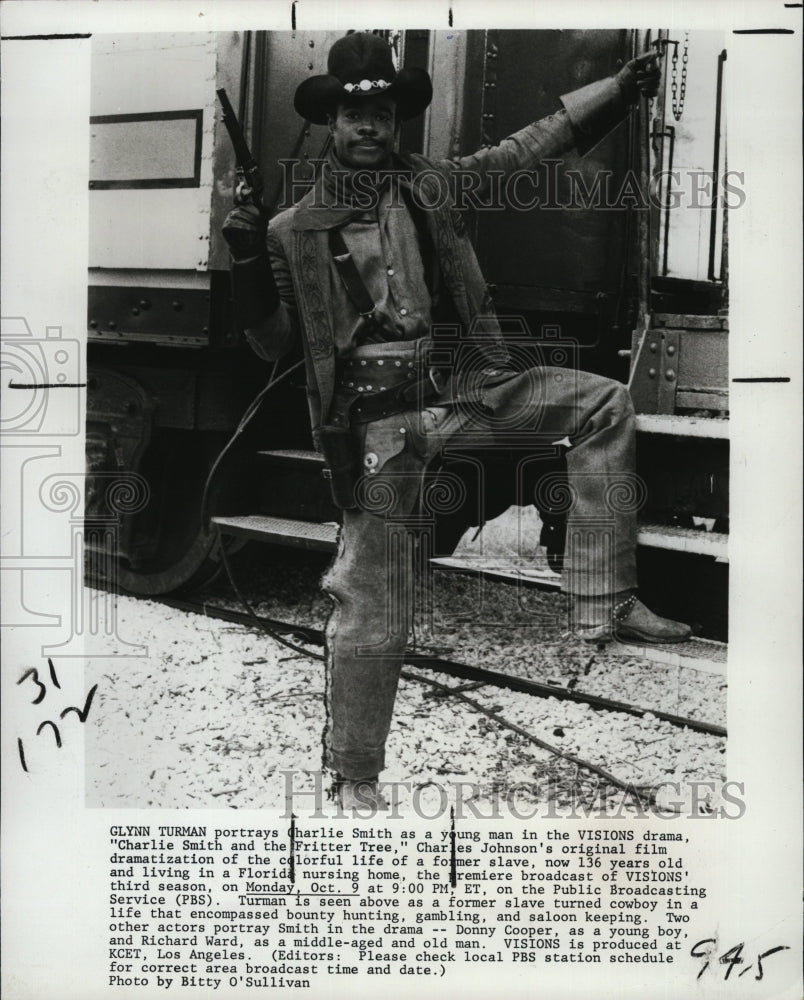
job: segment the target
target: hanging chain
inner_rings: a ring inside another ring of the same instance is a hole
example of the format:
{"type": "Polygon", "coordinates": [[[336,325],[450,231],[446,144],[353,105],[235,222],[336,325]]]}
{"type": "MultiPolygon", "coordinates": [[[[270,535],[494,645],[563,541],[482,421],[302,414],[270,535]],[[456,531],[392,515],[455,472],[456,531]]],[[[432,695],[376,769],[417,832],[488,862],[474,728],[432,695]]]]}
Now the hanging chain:
{"type": "Polygon", "coordinates": [[[683,113],[686,94],[688,59],[689,31],[684,35],[680,90],[678,84],[678,43],[675,44],[672,59],[671,91],[672,97],[672,109],[675,120],[679,122],[683,113]]]}

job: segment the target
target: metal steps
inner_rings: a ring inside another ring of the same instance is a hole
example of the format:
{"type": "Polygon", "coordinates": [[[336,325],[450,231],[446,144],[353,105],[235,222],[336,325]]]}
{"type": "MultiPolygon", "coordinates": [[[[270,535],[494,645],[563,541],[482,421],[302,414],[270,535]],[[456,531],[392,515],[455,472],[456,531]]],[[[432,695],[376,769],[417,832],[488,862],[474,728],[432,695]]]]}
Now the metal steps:
{"type": "MultiPolygon", "coordinates": [[[[223,533],[263,542],[305,549],[332,552],[337,546],[338,524],[331,522],[319,523],[274,517],[252,515],[240,517],[213,517],[213,521],[223,533]]],[[[606,647],[610,652],[630,656],[636,656],[661,665],[683,667],[726,675],[727,646],[723,643],[697,638],[684,643],[660,646],[645,646],[628,643],[611,643],[606,647]]],[[[519,560],[477,556],[453,557],[431,559],[434,568],[453,572],[479,574],[492,578],[531,584],[554,590],[560,589],[562,577],[545,567],[519,560]]],[[[640,543],[676,548],[684,546],[683,551],[725,557],[725,536],[713,533],[655,525],[640,528],[640,543]]]]}
{"type": "Polygon", "coordinates": [[[641,524],[638,529],[638,543],[646,547],[659,548],[691,554],[712,556],[721,561],[728,561],[728,535],[722,533],[682,527],[657,524],[641,524]]]}
{"type": "Polygon", "coordinates": [[[338,525],[333,522],[309,522],[277,517],[254,515],[233,517],[213,517],[212,521],[223,533],[272,544],[278,544],[311,550],[334,551],[337,544],[338,525]]]}
{"type": "Polygon", "coordinates": [[[642,433],[659,434],[680,437],[689,437],[719,440],[729,440],[729,418],[691,416],[670,414],[637,414],[636,419],[637,431],[642,433]]]}
{"type": "Polygon", "coordinates": [[[653,646],[614,642],[606,647],[608,651],[626,656],[637,656],[656,664],[694,669],[722,676],[726,676],[728,648],[725,643],[697,637],[693,637],[686,642],[653,646]]]}
{"type": "Polygon", "coordinates": [[[478,555],[439,557],[429,560],[435,568],[456,572],[478,574],[492,578],[534,584],[547,588],[558,590],[561,584],[561,575],[553,572],[548,567],[526,564],[524,560],[518,560],[478,555]]]}
{"type": "Polygon", "coordinates": [[[325,462],[323,455],[311,450],[291,449],[274,449],[276,450],[257,451],[257,457],[261,461],[277,465],[292,465],[306,467],[312,469],[323,469],[325,462]]]}
{"type": "MultiPolygon", "coordinates": [[[[211,520],[226,534],[248,538],[274,544],[282,544],[294,547],[332,551],[336,548],[338,525],[333,522],[313,522],[259,515],[233,517],[215,517],[211,520]]],[[[721,533],[666,525],[647,524],[639,526],[638,541],[640,545],[714,557],[726,561],[728,536],[721,533]]],[[[554,573],[538,568],[510,567],[497,560],[442,558],[433,562],[446,568],[452,568],[550,585],[559,579],[554,573]]]]}

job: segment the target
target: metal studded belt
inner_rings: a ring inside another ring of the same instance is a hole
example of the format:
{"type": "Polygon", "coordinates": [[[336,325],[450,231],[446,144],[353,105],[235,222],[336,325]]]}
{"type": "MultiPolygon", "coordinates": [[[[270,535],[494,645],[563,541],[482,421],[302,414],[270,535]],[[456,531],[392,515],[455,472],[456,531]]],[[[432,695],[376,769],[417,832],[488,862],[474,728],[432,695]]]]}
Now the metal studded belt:
{"type": "Polygon", "coordinates": [[[344,362],[341,369],[338,388],[352,390],[358,394],[378,392],[405,386],[416,379],[418,374],[418,366],[416,360],[385,355],[368,358],[351,358],[344,362]]]}
{"type": "Polygon", "coordinates": [[[362,345],[339,365],[339,376],[331,418],[333,423],[342,425],[366,423],[410,409],[441,397],[447,388],[448,376],[438,369],[426,366],[423,361],[430,342],[426,339],[412,341],[362,345]]]}

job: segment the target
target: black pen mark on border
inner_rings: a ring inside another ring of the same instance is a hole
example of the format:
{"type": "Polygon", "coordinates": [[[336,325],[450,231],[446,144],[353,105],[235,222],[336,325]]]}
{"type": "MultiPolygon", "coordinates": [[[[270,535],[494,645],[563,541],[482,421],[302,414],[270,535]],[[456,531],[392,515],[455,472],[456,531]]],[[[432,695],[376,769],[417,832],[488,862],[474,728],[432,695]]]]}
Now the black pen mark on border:
{"type": "Polygon", "coordinates": [[[451,817],[450,840],[450,884],[453,889],[457,886],[456,842],[455,819],[455,814],[454,807],[451,807],[450,812],[451,817]]]}
{"type": "Polygon", "coordinates": [[[25,383],[17,383],[9,382],[8,389],[25,390],[30,390],[64,388],[82,388],[86,387],[87,383],[49,383],[39,384],[33,383],[29,384],[25,383]]]}
{"type": "Polygon", "coordinates": [[[742,35],[782,35],[793,34],[795,33],[794,29],[780,28],[758,28],[756,29],[733,29],[733,34],[742,35]]]}
{"type": "Polygon", "coordinates": [[[296,0],[293,0],[291,7],[291,30],[294,31],[296,30],[296,0]]]}
{"type": "Polygon", "coordinates": [[[449,7],[448,16],[448,24],[451,29],[453,26],[453,11],[451,6],[449,7]]]}
{"type": "Polygon", "coordinates": [[[61,689],[60,684],[56,675],[55,668],[54,664],[51,658],[48,658],[48,663],[51,680],[53,684],[57,689],[61,689]]]}
{"type": "Polygon", "coordinates": [[[788,383],[792,380],[788,377],[738,377],[731,380],[734,383],[788,383]]]}
{"type": "Polygon", "coordinates": [[[8,41],[13,40],[59,40],[82,39],[88,39],[92,37],[91,33],[72,33],[70,34],[46,34],[26,35],[16,36],[12,35],[6,36],[0,36],[0,40],[8,41]]]}
{"type": "Polygon", "coordinates": [[[25,772],[29,774],[25,756],[24,749],[22,739],[18,737],[17,744],[18,742],[18,751],[22,767],[25,772]]]}
{"type": "Polygon", "coordinates": [[[291,822],[289,830],[289,844],[290,848],[289,855],[289,880],[291,885],[295,885],[295,836],[296,832],[295,825],[295,814],[291,813],[291,822]]]}

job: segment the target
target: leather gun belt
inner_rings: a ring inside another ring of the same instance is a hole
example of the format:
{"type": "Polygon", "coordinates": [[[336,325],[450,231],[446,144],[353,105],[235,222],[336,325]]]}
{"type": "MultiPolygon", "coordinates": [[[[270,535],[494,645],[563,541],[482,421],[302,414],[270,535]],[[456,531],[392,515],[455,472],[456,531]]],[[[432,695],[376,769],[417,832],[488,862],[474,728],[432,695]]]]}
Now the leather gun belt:
{"type": "Polygon", "coordinates": [[[424,405],[444,396],[449,380],[449,373],[426,364],[425,359],[432,342],[427,337],[414,341],[361,345],[339,364],[337,389],[332,409],[331,423],[342,426],[368,423],[407,410],[419,409],[424,405]]]}

